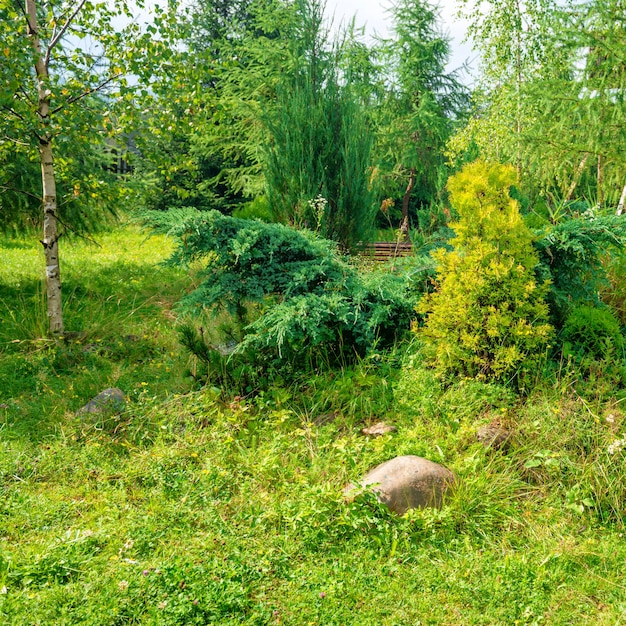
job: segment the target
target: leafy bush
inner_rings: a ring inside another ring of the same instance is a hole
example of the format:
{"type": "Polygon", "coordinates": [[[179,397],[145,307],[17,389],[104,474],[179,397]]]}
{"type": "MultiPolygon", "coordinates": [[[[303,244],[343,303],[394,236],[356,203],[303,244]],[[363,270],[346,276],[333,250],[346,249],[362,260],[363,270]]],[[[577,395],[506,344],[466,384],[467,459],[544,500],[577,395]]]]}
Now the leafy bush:
{"type": "Polygon", "coordinates": [[[618,258],[610,257],[606,259],[605,266],[607,270],[607,286],[601,290],[602,301],[608,305],[614,313],[622,326],[626,328],[626,282],[623,277],[626,276],[626,255],[621,254],[618,258]]]}
{"type": "Polygon", "coordinates": [[[599,302],[598,292],[608,285],[607,270],[603,261],[609,251],[622,252],[626,244],[626,216],[595,216],[589,211],[581,216],[569,219],[553,226],[536,241],[535,245],[538,251],[540,260],[538,271],[539,281],[550,281],[551,287],[547,298],[550,308],[553,323],[558,327],[562,326],[572,309],[580,305],[598,306],[599,302]]]}
{"type": "Polygon", "coordinates": [[[568,360],[568,371],[579,394],[598,398],[613,394],[626,383],[626,370],[623,351],[624,341],[618,321],[609,309],[586,306],[582,306],[575,309],[567,319],[560,335],[563,343],[562,352],[568,360]]]}
{"type": "Polygon", "coordinates": [[[258,219],[265,222],[271,222],[275,221],[269,202],[266,196],[262,195],[258,195],[252,200],[243,204],[232,212],[233,217],[244,219],[258,219]]]}
{"type": "Polygon", "coordinates": [[[453,207],[458,211],[459,220],[451,225],[455,233],[452,251],[439,250],[432,255],[440,262],[437,291],[425,297],[418,306],[418,311],[428,316],[425,327],[418,331],[426,342],[425,354],[440,376],[446,378],[457,375],[505,382],[535,368],[552,334],[552,328],[547,321],[548,309],[544,300],[548,285],[538,284],[533,273],[539,260],[532,246],[532,234],[521,218],[517,202],[509,196],[509,189],[516,179],[513,168],[478,161],[465,167],[448,182],[453,207]]]}
{"type": "Polygon", "coordinates": [[[197,315],[204,310],[226,308],[245,324],[249,317],[257,316],[244,330],[245,337],[236,350],[239,354],[246,351],[257,359],[278,359],[296,368],[304,363],[344,361],[365,353],[376,344],[389,345],[396,337],[409,329],[416,297],[411,286],[416,273],[408,273],[407,277],[373,272],[364,276],[338,254],[334,243],[320,238],[308,231],[298,231],[285,226],[227,217],[216,211],[188,217],[172,230],[178,240],[178,247],[171,261],[175,264],[203,263],[200,285],[182,301],[183,309],[197,315]]]}

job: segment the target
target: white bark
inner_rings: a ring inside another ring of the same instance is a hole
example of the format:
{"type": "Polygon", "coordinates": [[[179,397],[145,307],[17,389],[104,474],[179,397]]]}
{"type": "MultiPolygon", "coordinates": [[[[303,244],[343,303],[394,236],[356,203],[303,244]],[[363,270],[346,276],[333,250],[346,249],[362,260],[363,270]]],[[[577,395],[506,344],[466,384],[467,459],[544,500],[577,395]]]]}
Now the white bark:
{"type": "Polygon", "coordinates": [[[586,164],[589,154],[585,153],[583,158],[580,163],[576,171],[569,189],[566,195],[566,201],[571,201],[575,190],[579,181],[586,164]]]}
{"type": "Polygon", "coordinates": [[[623,213],[626,202],[626,184],[625,184],[622,191],[618,205],[616,213],[619,217],[623,213]]]}
{"type": "Polygon", "coordinates": [[[58,238],[56,184],[51,141],[48,141],[40,147],[43,190],[43,208],[44,212],[43,229],[43,243],[46,265],[47,303],[47,309],[49,320],[49,328],[52,334],[63,334],[64,328],[62,310],[61,283],[58,249],[58,238]]]}
{"type": "MultiPolygon", "coordinates": [[[[61,334],[64,330],[62,310],[61,284],[58,248],[58,229],[56,184],[51,135],[47,133],[40,136],[40,157],[42,177],[43,205],[43,244],[46,264],[47,308],[49,320],[49,329],[52,334],[61,334]]],[[[38,88],[38,114],[44,130],[49,119],[50,93],[47,86],[49,77],[48,67],[49,51],[43,57],[38,32],[36,9],[37,10],[36,0],[25,0],[26,14],[28,18],[28,34],[35,52],[35,66],[38,88]]]]}

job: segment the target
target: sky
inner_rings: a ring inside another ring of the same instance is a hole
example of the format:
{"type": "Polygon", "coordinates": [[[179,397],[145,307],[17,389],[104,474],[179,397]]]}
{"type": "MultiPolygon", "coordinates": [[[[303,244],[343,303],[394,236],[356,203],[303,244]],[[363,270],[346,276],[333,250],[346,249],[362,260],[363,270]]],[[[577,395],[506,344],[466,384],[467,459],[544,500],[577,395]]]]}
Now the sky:
{"type": "MultiPolygon", "coordinates": [[[[334,17],[335,25],[343,21],[347,23],[356,15],[356,26],[365,25],[367,34],[371,35],[375,33],[385,36],[389,34],[390,18],[386,9],[391,5],[391,0],[327,0],[327,14],[334,17]]],[[[473,52],[470,43],[463,43],[466,34],[467,26],[466,22],[456,17],[457,9],[456,0],[439,0],[441,24],[443,30],[449,34],[452,39],[451,44],[451,55],[448,70],[455,70],[468,61],[470,69],[469,74],[465,76],[464,81],[469,84],[472,82],[472,75],[477,73],[477,54],[473,52]]]]}

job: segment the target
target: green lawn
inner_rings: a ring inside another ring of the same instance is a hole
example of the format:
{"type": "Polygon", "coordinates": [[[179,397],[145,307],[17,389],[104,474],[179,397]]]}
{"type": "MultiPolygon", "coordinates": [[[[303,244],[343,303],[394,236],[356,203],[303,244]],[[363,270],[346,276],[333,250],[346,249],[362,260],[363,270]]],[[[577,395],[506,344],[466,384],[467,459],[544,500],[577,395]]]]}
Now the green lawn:
{"type": "Polygon", "coordinates": [[[288,388],[276,386],[253,398],[232,397],[211,386],[202,387],[188,375],[189,359],[177,343],[175,302],[193,282],[193,274],[159,265],[171,248],[165,237],[149,237],[133,226],[97,238],[100,245],[61,242],[66,323],[72,337],[61,343],[42,339],[45,319],[41,283],[43,262],[37,241],[3,239],[0,285],[0,622],[10,624],[309,624],[326,625],[489,624],[619,624],[626,621],[625,541],[626,475],[622,448],[610,454],[610,444],[624,437],[624,394],[604,389],[579,396],[575,372],[563,373],[522,400],[500,387],[465,380],[445,390],[415,361],[410,366],[402,346],[391,357],[363,362],[353,368],[310,376],[288,388]],[[401,518],[391,514],[366,495],[347,505],[341,498],[342,487],[374,465],[400,454],[417,454],[450,467],[459,476],[459,488],[440,511],[414,511],[401,518]],[[75,411],[103,388],[123,388],[130,401],[121,415],[77,417],[75,411]],[[498,420],[515,433],[508,451],[486,450],[475,438],[476,427],[498,420]],[[364,437],[359,429],[381,418],[394,424],[398,432],[379,438],[364,437]]]}

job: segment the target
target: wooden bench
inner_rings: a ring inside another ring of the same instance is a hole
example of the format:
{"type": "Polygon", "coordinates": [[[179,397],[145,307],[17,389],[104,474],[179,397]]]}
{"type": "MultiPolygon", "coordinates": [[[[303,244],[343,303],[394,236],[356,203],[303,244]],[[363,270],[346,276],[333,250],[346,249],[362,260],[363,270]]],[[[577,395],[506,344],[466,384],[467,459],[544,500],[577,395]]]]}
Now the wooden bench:
{"type": "Polygon", "coordinates": [[[371,243],[363,244],[359,247],[359,254],[372,258],[375,262],[383,262],[400,257],[405,257],[412,254],[412,246],[411,242],[375,242],[371,243]]]}

